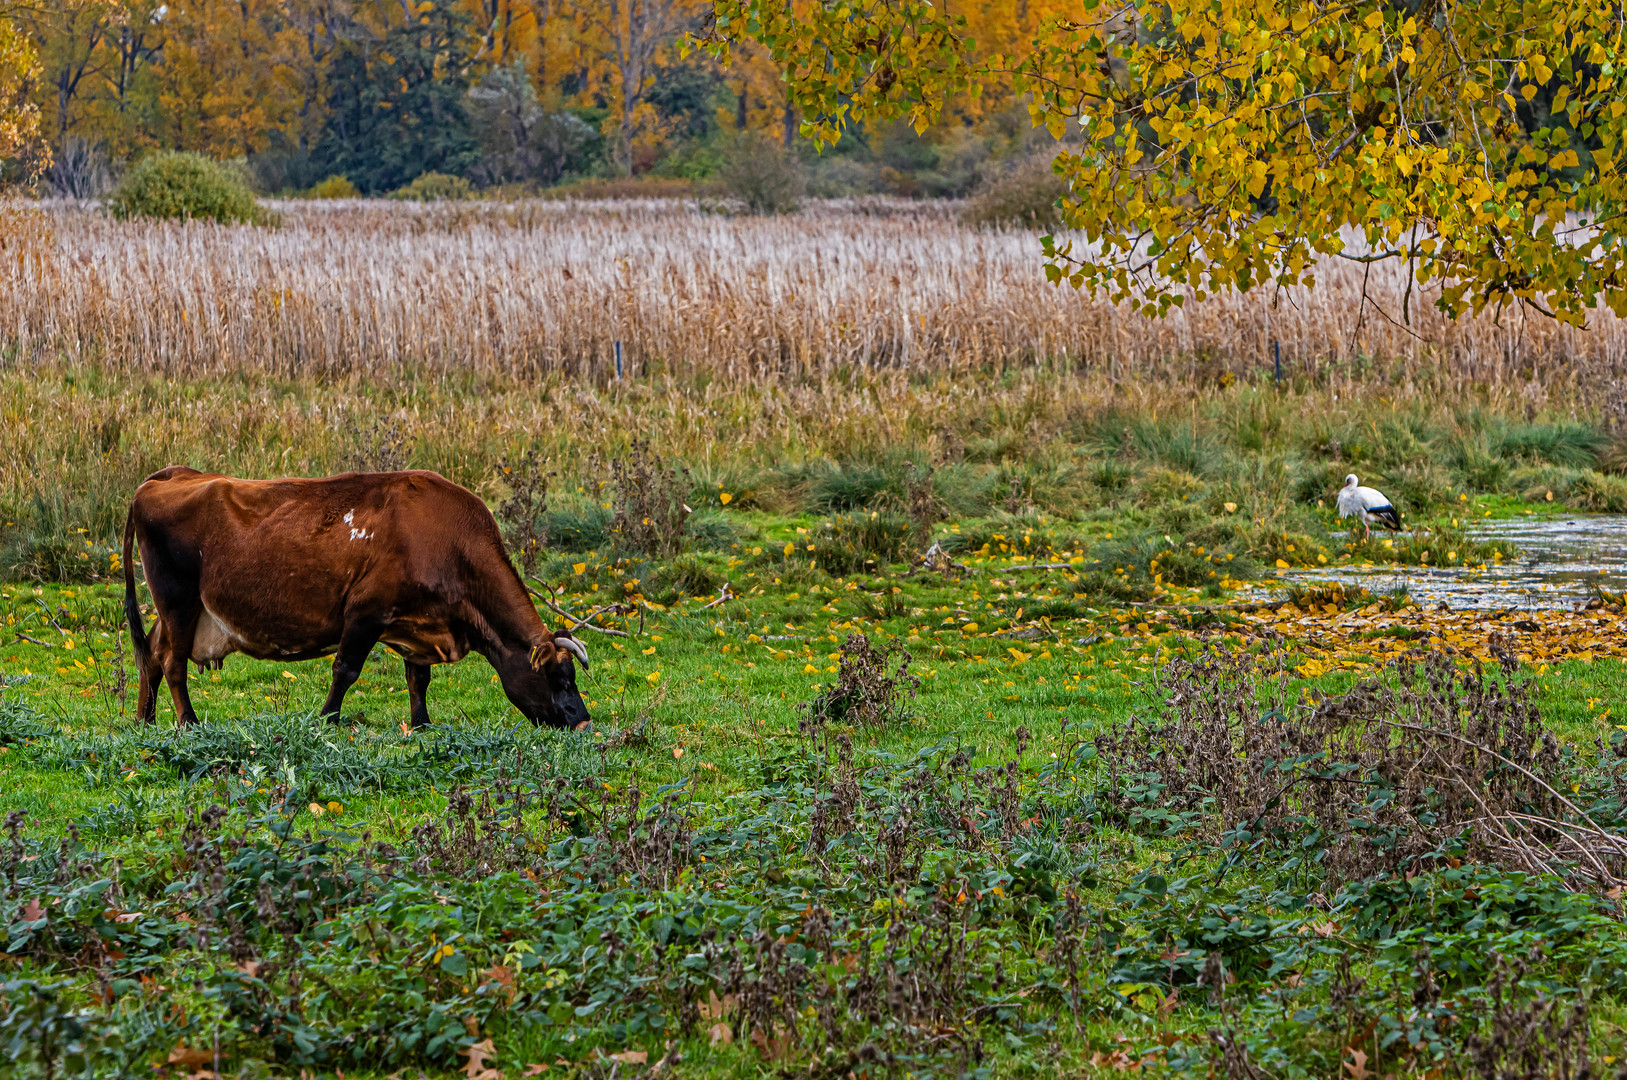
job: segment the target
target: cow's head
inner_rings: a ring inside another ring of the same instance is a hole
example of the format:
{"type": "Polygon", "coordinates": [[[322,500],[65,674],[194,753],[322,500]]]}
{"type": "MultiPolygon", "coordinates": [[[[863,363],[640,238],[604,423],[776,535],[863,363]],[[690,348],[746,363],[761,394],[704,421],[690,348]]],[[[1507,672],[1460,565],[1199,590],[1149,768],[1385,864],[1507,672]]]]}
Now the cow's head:
{"type": "Polygon", "coordinates": [[[585,670],[588,665],[586,649],[565,630],[553,634],[550,641],[531,647],[528,651],[518,650],[491,658],[507,695],[513,704],[535,724],[555,727],[578,728],[591,720],[575,681],[575,664],[579,661],[585,670]]]}

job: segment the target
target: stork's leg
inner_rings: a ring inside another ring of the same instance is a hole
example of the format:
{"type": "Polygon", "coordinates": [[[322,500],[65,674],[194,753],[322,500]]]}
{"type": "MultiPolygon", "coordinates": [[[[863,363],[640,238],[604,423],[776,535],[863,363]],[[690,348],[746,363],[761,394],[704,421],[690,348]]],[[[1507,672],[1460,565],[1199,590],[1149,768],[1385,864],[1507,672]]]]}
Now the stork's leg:
{"type": "Polygon", "coordinates": [[[413,728],[425,728],[431,723],[427,710],[426,695],[431,676],[431,666],[426,664],[416,664],[409,660],[405,664],[406,681],[409,693],[411,721],[413,728]]]}
{"type": "Polygon", "coordinates": [[[383,627],[374,621],[353,623],[345,628],[334,660],[332,682],[321,712],[324,718],[337,722],[340,718],[344,696],[362,673],[367,656],[378,640],[383,627]]]}

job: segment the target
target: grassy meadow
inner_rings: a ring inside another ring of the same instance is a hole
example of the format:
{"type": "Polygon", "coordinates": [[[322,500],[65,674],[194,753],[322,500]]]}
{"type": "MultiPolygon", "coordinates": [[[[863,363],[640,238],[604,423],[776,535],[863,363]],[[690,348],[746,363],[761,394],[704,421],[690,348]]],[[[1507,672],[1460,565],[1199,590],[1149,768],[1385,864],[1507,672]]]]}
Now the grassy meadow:
{"type": "Polygon", "coordinates": [[[29,254],[0,268],[0,353],[0,883],[7,911],[0,1060],[17,1075],[616,1077],[1093,1077],[1135,1072],[1252,1078],[1597,1075],[1627,1056],[1620,893],[1627,882],[1627,645],[1618,595],[1579,611],[1447,612],[1353,590],[1293,588],[1278,575],[1329,565],[1489,566],[1517,553],[1469,534],[1470,522],[1505,515],[1627,511],[1627,456],[1609,407],[1616,324],[1586,334],[1481,321],[1432,329],[1429,348],[1371,313],[1358,325],[1346,276],[1288,302],[1213,300],[1155,326],[1043,286],[1029,237],[961,228],[948,211],[897,204],[820,206],[785,220],[727,219],[675,205],[402,207],[293,208],[280,231],[114,224],[73,209],[27,217],[29,254]],[[480,657],[434,669],[428,730],[411,730],[400,661],[377,649],[337,725],[316,720],[329,665],[245,661],[191,675],[198,726],[136,725],[116,540],[135,484],[170,462],[249,477],[432,467],[487,499],[552,626],[587,616],[589,732],[536,731],[519,718],[480,657]],[[1412,530],[1365,541],[1335,521],[1333,491],[1350,471],[1395,497],[1412,530]],[[623,379],[604,363],[612,340],[628,346],[623,379]],[[1282,384],[1261,360],[1285,341],[1282,384]]]}

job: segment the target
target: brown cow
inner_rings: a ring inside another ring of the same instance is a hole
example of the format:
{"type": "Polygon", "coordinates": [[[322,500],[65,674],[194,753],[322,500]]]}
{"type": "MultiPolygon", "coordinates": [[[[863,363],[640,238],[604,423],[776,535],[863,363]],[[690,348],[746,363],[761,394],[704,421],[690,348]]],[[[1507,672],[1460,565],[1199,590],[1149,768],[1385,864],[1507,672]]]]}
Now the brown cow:
{"type": "Polygon", "coordinates": [[[432,472],[352,473],[325,479],[241,480],[173,466],[150,475],[137,490],[124,530],[125,607],[140,673],[139,717],[154,721],[159,676],[167,682],[180,725],[197,719],[187,693],[187,660],[214,667],[233,651],[261,659],[294,661],[335,654],[332,682],[322,713],[334,719],[375,643],[382,641],[404,658],[413,725],[429,723],[425,697],[432,664],[456,662],[471,651],[483,654],[495,669],[511,702],[534,723],[574,729],[590,719],[575,683],[573,657],[587,666],[586,650],[567,633],[547,630],[506,554],[495,520],[478,496],[432,472]],[[138,543],[158,619],[149,638],[137,601],[131,541],[138,543]]]}

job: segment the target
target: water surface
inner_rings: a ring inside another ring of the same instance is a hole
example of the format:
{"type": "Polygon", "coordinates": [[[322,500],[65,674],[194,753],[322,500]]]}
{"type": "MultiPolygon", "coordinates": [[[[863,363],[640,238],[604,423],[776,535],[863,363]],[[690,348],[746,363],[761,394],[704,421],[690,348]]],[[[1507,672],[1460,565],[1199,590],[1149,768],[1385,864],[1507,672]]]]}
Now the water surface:
{"type": "Polygon", "coordinates": [[[1591,515],[1541,520],[1532,518],[1483,522],[1468,529],[1473,537],[1507,539],[1518,548],[1518,553],[1482,570],[1450,567],[1335,567],[1281,571],[1279,580],[1286,583],[1338,582],[1380,593],[1404,586],[1415,600],[1425,604],[1446,603],[1449,607],[1488,610],[1568,608],[1586,601],[1596,586],[1615,593],[1627,589],[1627,516],[1591,515]]]}

